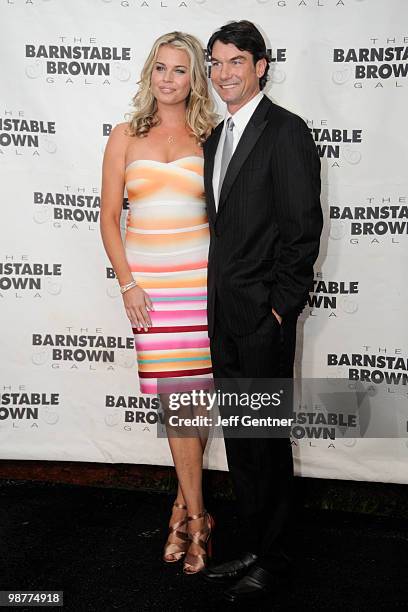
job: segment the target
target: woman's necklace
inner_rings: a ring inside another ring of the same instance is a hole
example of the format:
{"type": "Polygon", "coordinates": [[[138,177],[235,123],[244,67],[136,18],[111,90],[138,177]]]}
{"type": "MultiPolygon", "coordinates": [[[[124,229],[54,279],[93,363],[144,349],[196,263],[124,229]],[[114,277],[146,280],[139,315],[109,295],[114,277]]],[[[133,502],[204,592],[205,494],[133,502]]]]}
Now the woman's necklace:
{"type": "MultiPolygon", "coordinates": [[[[164,135],[163,136],[166,140],[169,145],[173,145],[178,143],[177,142],[181,133],[182,129],[183,128],[177,127],[176,126],[175,130],[176,134],[164,135]]],[[[184,128],[186,128],[187,127],[185,123],[184,128]]]]}

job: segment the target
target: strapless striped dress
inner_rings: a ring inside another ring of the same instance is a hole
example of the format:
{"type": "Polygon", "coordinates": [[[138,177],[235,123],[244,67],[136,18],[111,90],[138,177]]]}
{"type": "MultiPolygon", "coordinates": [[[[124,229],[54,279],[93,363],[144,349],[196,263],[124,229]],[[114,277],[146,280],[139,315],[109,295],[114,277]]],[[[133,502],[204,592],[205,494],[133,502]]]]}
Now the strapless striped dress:
{"type": "Polygon", "coordinates": [[[167,163],[150,160],[137,160],[127,165],[125,178],[129,204],[125,243],[126,256],[134,279],[149,294],[154,306],[154,311],[149,311],[153,326],[146,332],[133,327],[141,393],[157,394],[157,379],[180,378],[190,377],[211,379],[211,364],[207,323],[207,270],[209,239],[209,231],[203,189],[203,158],[196,156],[189,156],[167,163]]]}

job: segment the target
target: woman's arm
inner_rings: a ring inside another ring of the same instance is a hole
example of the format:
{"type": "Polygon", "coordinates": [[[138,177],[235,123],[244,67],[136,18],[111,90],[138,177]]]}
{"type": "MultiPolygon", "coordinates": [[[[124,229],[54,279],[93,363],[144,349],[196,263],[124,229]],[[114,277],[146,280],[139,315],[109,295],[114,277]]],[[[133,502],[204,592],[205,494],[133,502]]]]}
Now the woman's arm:
{"type": "Polygon", "coordinates": [[[105,149],[102,172],[102,181],[100,227],[104,247],[118,279],[120,286],[131,282],[133,278],[127,261],[120,231],[120,222],[123,200],[125,177],[125,159],[127,140],[124,124],[119,124],[112,130],[105,149]]]}
{"type": "MultiPolygon", "coordinates": [[[[120,230],[120,221],[122,208],[125,179],[125,159],[128,137],[125,132],[126,124],[119,124],[112,130],[106,146],[103,162],[100,225],[102,240],[108,257],[116,274],[120,285],[124,285],[132,281],[133,277],[127,261],[120,230]]],[[[151,326],[151,321],[147,310],[153,308],[149,296],[139,287],[134,287],[123,294],[124,305],[129,318],[139,329],[143,326],[147,332],[147,327],[151,326]]]]}

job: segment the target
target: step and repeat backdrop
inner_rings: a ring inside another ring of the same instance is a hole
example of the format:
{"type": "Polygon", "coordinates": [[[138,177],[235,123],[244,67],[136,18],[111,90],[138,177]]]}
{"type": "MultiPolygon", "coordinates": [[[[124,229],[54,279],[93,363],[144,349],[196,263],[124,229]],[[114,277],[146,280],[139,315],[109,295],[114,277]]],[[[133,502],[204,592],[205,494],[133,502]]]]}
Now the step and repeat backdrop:
{"type": "MultiPolygon", "coordinates": [[[[168,31],[183,30],[199,37],[204,47],[212,31],[232,19],[251,19],[261,28],[274,60],[266,92],[273,101],[304,117],[313,135],[322,161],[322,204],[326,221],[310,299],[299,321],[296,377],[347,378],[383,386],[385,419],[395,392],[408,403],[407,244],[408,222],[407,134],[408,82],[408,2],[402,0],[76,0],[61,3],[55,0],[1,0],[0,159],[1,208],[0,287],[1,308],[0,459],[55,460],[172,464],[166,440],[156,438],[157,398],[140,395],[132,332],[111,265],[103,249],[99,230],[101,162],[110,128],[125,119],[145,59],[155,38],[168,31]]],[[[406,438],[332,439],[316,427],[311,438],[308,419],[292,438],[296,472],[303,476],[408,483],[408,447],[406,438]]],[[[227,469],[222,439],[212,439],[205,457],[208,468],[227,469]]],[[[122,223],[125,228],[127,204],[125,193],[122,223]]]]}

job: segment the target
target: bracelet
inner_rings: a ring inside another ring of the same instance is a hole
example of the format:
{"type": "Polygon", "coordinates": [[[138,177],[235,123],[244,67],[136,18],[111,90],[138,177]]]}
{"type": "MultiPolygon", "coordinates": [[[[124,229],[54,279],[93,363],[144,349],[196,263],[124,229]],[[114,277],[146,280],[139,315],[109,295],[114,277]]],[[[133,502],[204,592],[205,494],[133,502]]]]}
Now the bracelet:
{"type": "Polygon", "coordinates": [[[120,291],[122,294],[134,287],[137,286],[137,282],[134,280],[127,284],[120,286],[120,291]]]}

